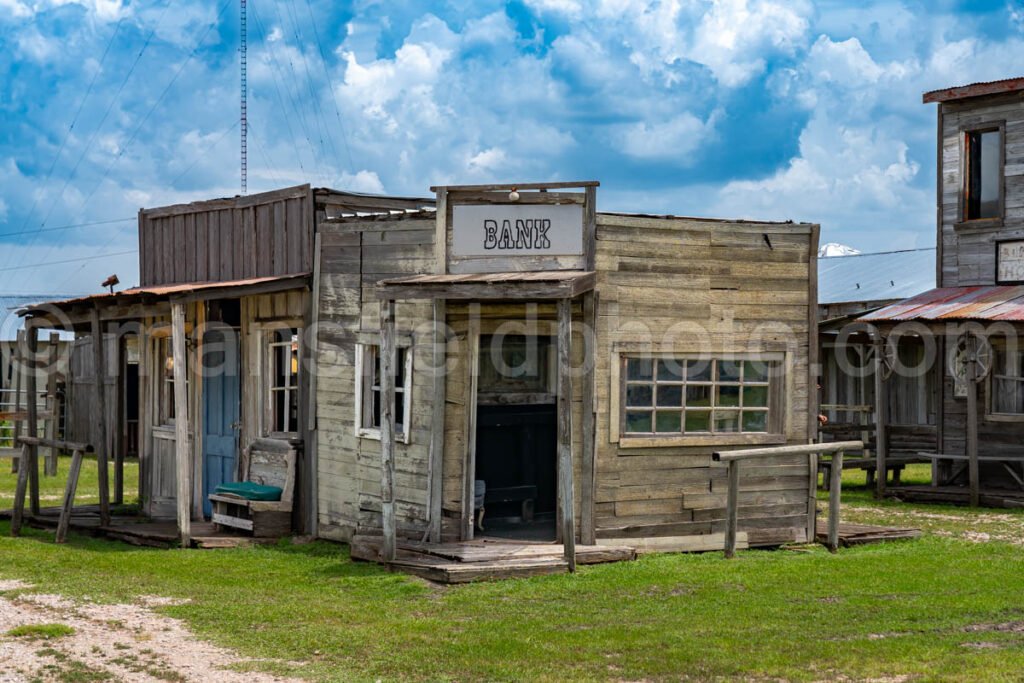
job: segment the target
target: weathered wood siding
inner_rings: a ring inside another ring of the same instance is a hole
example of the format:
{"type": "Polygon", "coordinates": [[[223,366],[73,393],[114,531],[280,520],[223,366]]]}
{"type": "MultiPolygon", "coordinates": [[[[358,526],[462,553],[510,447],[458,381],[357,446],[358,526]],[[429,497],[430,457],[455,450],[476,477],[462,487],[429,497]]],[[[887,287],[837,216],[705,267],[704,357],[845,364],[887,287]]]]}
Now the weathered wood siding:
{"type": "Polygon", "coordinates": [[[224,281],[312,272],[313,240],[312,192],[308,184],[266,193],[143,210],[139,214],[140,285],[147,286],[191,282],[224,281]]]}
{"type": "MultiPolygon", "coordinates": [[[[322,220],[318,226],[321,244],[319,315],[316,404],[318,467],[319,535],[345,541],[357,532],[378,533],[381,527],[381,480],[380,441],[356,436],[354,420],[355,398],[355,344],[374,341],[379,331],[379,304],[375,294],[375,283],[383,278],[429,272],[433,265],[434,221],[432,216],[405,219],[384,217],[377,219],[322,220]]],[[[426,528],[428,497],[427,468],[432,410],[430,322],[433,314],[428,302],[397,302],[396,327],[400,347],[412,341],[414,357],[411,436],[408,443],[396,442],[395,509],[398,533],[402,536],[421,537],[426,528]]],[[[322,217],[335,215],[328,204],[322,217]]]]}
{"type": "MultiPolygon", "coordinates": [[[[774,408],[784,410],[784,443],[806,443],[809,437],[809,416],[815,411],[815,396],[809,393],[808,367],[816,302],[811,286],[815,280],[816,226],[748,223],[598,215],[596,250],[599,304],[597,379],[597,481],[595,505],[597,538],[700,535],[725,531],[726,468],[711,461],[711,452],[723,447],[712,438],[693,446],[627,447],[627,441],[612,442],[611,420],[617,413],[609,407],[617,401],[618,384],[611,380],[615,349],[630,345],[661,352],[718,354],[775,352],[784,354],[786,373],[781,404],[774,408]],[[672,328],[681,324],[694,331],[693,335],[677,334],[669,345],[659,343],[672,328]]],[[[772,544],[806,538],[809,474],[807,458],[786,456],[742,464],[738,529],[747,532],[750,544],[772,544]]]]}
{"type": "Polygon", "coordinates": [[[939,185],[941,214],[940,231],[941,268],[939,274],[940,287],[995,284],[995,241],[1007,239],[1024,239],[1024,101],[1021,93],[1004,95],[941,103],[940,107],[941,179],[939,185]],[[956,227],[960,219],[959,197],[961,190],[961,131],[963,127],[1005,120],[1005,155],[1004,178],[1005,216],[1003,226],[990,228],[956,227]]]}

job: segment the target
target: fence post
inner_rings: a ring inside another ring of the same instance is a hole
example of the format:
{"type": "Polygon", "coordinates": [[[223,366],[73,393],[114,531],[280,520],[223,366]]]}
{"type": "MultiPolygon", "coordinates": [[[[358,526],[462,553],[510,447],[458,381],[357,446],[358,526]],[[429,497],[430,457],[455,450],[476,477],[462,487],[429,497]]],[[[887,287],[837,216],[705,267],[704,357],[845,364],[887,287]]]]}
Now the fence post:
{"type": "Polygon", "coordinates": [[[841,488],[841,481],[843,466],[843,451],[839,450],[834,455],[832,461],[832,467],[830,471],[829,512],[827,547],[833,553],[837,551],[838,546],[841,488]]]}
{"type": "Polygon", "coordinates": [[[734,558],[735,553],[738,518],[739,472],[739,460],[729,460],[727,466],[728,484],[726,532],[724,549],[726,559],[734,558]]]}

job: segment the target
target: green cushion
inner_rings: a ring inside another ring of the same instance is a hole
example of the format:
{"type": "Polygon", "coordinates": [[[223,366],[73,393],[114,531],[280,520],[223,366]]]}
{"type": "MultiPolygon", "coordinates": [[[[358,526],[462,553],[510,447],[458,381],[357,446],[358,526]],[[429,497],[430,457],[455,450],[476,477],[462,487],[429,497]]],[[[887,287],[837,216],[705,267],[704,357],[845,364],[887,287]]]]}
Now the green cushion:
{"type": "Polygon", "coordinates": [[[234,482],[218,485],[215,490],[216,493],[231,494],[239,496],[248,500],[257,501],[280,501],[283,491],[281,487],[263,485],[252,482],[234,482]]]}

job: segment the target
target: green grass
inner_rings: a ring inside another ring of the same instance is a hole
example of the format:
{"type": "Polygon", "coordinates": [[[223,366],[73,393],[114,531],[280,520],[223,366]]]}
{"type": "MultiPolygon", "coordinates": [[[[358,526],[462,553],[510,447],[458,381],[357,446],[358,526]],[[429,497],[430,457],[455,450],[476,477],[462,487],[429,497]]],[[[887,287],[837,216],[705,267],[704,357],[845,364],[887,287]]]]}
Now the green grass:
{"type": "MultiPolygon", "coordinates": [[[[43,507],[55,507],[61,505],[71,460],[70,456],[59,456],[57,476],[51,477],[43,475],[43,462],[44,458],[41,453],[39,465],[40,502],[43,507]]],[[[98,469],[95,456],[86,456],[83,461],[76,493],[76,505],[98,503],[98,469]]],[[[11,472],[11,464],[9,460],[0,460],[0,509],[10,509],[13,505],[17,474],[11,472]]],[[[138,459],[125,460],[124,471],[124,500],[129,503],[136,501],[138,497],[138,459]]],[[[108,464],[111,488],[114,474],[112,461],[108,464]]]]}
{"type": "Polygon", "coordinates": [[[71,635],[75,632],[75,629],[67,625],[58,623],[45,623],[43,624],[29,624],[18,626],[7,631],[6,635],[10,637],[23,638],[34,640],[46,640],[59,638],[71,635]]]}
{"type": "Polygon", "coordinates": [[[636,562],[584,567],[574,574],[444,588],[349,559],[346,547],[323,542],[213,551],[152,550],[72,535],[65,547],[53,544],[52,533],[28,529],[20,540],[8,537],[9,525],[0,522],[0,577],[32,581],[36,590],[103,602],[134,601],[150,594],[187,600],[158,610],[183,620],[201,637],[232,648],[250,660],[241,667],[328,681],[416,680],[701,680],[724,678],[804,680],[909,678],[928,681],[1019,680],[1024,666],[1024,550],[1011,539],[977,542],[978,525],[1024,526],[1024,515],[873,501],[863,484],[863,473],[844,473],[844,519],[905,523],[912,512],[933,525],[921,540],[844,549],[834,556],[819,547],[774,551],[745,551],[729,562],[720,553],[646,556],[636,562]]]}

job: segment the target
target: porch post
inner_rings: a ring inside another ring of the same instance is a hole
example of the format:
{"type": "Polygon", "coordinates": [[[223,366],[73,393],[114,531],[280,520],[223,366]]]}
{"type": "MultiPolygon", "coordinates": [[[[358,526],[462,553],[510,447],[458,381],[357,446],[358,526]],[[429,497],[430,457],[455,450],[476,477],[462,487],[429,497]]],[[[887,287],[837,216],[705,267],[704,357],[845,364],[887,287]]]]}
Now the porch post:
{"type": "MultiPolygon", "coordinates": [[[[38,343],[38,329],[33,325],[29,325],[27,331],[27,345],[25,361],[27,424],[27,436],[38,439],[38,401],[37,380],[38,364],[37,359],[38,343]]],[[[30,510],[32,515],[38,515],[40,506],[39,497],[39,472],[38,461],[39,445],[31,445],[27,451],[27,461],[29,477],[29,490],[30,510]]]]}
{"type": "Polygon", "coordinates": [[[171,303],[172,321],[172,346],[175,416],[175,431],[177,511],[178,529],[182,548],[189,548],[191,532],[191,505],[192,477],[191,454],[189,446],[189,419],[188,410],[185,327],[185,309],[183,303],[171,303]]]}
{"type": "Polygon", "coordinates": [[[396,525],[394,507],[394,434],[395,368],[396,364],[395,351],[395,300],[382,300],[380,304],[380,332],[381,336],[380,357],[381,445],[382,482],[381,493],[383,541],[382,548],[382,559],[386,562],[394,561],[396,553],[396,525]]]}
{"type": "Polygon", "coordinates": [[[886,472],[888,445],[887,440],[887,411],[888,406],[887,385],[884,379],[884,339],[879,332],[874,343],[875,358],[874,373],[876,432],[876,497],[881,498],[885,495],[887,474],[886,472]]]}
{"type": "Polygon", "coordinates": [[[109,453],[107,435],[108,428],[107,419],[105,383],[106,378],[105,363],[104,338],[98,307],[93,307],[91,314],[91,325],[93,353],[96,423],[96,442],[94,446],[97,458],[100,517],[101,526],[110,525],[109,473],[108,468],[109,453]]]}
{"type": "Polygon", "coordinates": [[[965,374],[965,379],[967,391],[967,414],[966,447],[968,459],[968,469],[970,504],[973,508],[978,506],[980,497],[979,484],[978,445],[977,376],[977,338],[974,334],[970,334],[967,339],[965,374]]]}
{"type": "Polygon", "coordinates": [[[440,543],[442,530],[443,468],[444,434],[445,430],[446,370],[446,302],[442,299],[434,299],[433,304],[433,331],[432,360],[434,375],[432,379],[433,399],[431,422],[431,436],[428,466],[429,496],[429,540],[433,543],[440,543]]]}
{"type": "Polygon", "coordinates": [[[594,498],[596,483],[595,392],[595,370],[597,354],[597,293],[592,291],[584,294],[582,299],[583,309],[584,368],[582,392],[582,450],[581,473],[581,511],[580,526],[581,543],[585,545],[594,545],[596,541],[594,510],[594,498]]]}
{"type": "Polygon", "coordinates": [[[574,517],[575,507],[573,485],[572,430],[571,324],[572,308],[572,299],[562,298],[557,301],[558,327],[557,429],[558,474],[561,517],[561,534],[564,550],[564,555],[570,571],[575,571],[576,560],[575,553],[575,530],[574,517]]]}

